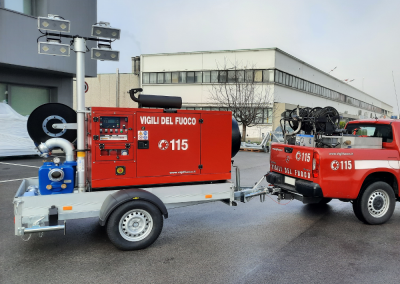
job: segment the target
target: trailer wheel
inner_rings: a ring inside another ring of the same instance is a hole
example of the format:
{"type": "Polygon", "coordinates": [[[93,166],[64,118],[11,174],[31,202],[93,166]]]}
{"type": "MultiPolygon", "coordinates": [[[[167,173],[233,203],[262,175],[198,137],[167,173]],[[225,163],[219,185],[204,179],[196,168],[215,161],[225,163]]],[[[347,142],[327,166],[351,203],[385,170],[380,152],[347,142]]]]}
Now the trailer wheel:
{"type": "Polygon", "coordinates": [[[159,209],[151,203],[144,201],[132,201],[120,205],[111,215],[107,223],[107,233],[110,240],[116,247],[122,250],[137,250],[146,248],[156,241],[160,234],[163,227],[163,218],[159,209]]]}
{"type": "Polygon", "coordinates": [[[353,209],[356,216],[359,220],[367,224],[375,225],[378,224],[382,224],[388,221],[391,217],[395,208],[395,204],[396,200],[394,192],[391,186],[384,182],[379,181],[372,184],[367,187],[353,203],[353,209]]]}

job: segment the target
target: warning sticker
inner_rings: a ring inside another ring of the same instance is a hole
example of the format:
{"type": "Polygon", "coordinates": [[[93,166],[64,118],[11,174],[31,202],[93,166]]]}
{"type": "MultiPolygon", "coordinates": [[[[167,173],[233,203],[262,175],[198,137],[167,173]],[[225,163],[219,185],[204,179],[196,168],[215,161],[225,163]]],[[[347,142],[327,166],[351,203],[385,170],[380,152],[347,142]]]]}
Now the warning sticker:
{"type": "Polygon", "coordinates": [[[138,131],[138,140],[149,140],[149,131],[148,131],[140,130],[142,131],[138,131]]]}

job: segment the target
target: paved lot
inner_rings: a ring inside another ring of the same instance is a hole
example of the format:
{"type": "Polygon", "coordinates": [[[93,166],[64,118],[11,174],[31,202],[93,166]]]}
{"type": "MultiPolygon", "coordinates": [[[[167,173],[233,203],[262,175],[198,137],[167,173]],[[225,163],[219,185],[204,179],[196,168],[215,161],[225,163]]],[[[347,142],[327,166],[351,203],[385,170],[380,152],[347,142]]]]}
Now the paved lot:
{"type": "MultiPolygon", "coordinates": [[[[46,233],[41,239],[35,234],[28,243],[13,235],[13,211],[11,201],[21,181],[0,182],[0,283],[324,283],[397,283],[400,257],[400,206],[396,209],[393,217],[388,223],[380,226],[370,226],[360,223],[353,214],[351,204],[334,201],[323,207],[306,206],[296,200],[284,205],[279,205],[267,197],[265,203],[261,203],[256,199],[247,204],[241,204],[237,207],[229,207],[220,202],[169,210],[169,215],[159,239],[150,248],[141,251],[127,252],[119,251],[110,243],[104,230],[95,218],[68,222],[68,234],[64,237],[61,232],[46,233]]],[[[239,152],[234,162],[241,167],[242,185],[250,185],[268,170],[268,154],[239,152]]],[[[37,168],[16,166],[5,163],[39,166],[43,163],[41,158],[0,159],[0,181],[37,176],[37,168]]]]}

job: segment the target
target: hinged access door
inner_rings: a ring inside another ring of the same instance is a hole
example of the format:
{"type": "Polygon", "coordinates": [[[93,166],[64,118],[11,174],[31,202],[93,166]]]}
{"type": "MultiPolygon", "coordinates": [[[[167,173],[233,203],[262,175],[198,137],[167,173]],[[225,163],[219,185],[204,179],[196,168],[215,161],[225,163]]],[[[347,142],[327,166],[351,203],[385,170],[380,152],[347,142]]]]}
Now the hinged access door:
{"type": "Polygon", "coordinates": [[[136,131],[135,135],[136,139],[137,163],[137,177],[164,176],[172,176],[200,174],[200,131],[199,114],[185,113],[164,113],[139,111],[136,117],[136,131]]]}

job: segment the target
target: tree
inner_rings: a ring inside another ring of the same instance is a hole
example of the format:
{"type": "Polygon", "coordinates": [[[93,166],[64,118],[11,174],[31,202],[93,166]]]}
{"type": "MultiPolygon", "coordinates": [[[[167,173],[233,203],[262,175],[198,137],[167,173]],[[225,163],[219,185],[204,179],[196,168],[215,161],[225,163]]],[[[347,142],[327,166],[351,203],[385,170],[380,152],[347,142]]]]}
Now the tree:
{"type": "Polygon", "coordinates": [[[212,84],[210,91],[210,99],[216,106],[227,108],[231,111],[234,117],[242,126],[242,141],[246,140],[246,128],[254,125],[262,120],[263,110],[269,107],[272,112],[273,104],[273,96],[270,91],[270,86],[266,79],[263,83],[263,70],[256,70],[255,66],[248,67],[237,64],[227,64],[226,59],[223,68],[217,68],[218,72],[218,78],[212,84]]]}

